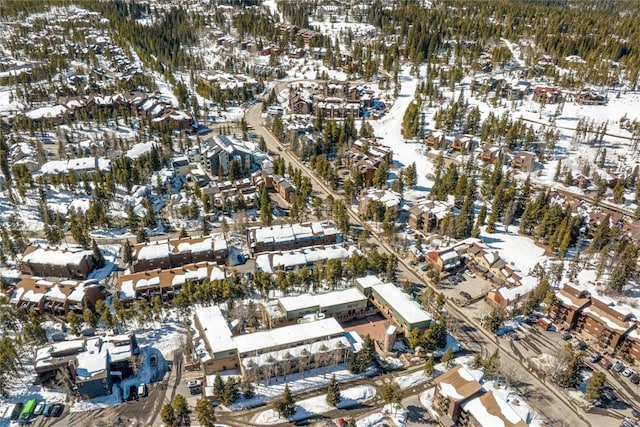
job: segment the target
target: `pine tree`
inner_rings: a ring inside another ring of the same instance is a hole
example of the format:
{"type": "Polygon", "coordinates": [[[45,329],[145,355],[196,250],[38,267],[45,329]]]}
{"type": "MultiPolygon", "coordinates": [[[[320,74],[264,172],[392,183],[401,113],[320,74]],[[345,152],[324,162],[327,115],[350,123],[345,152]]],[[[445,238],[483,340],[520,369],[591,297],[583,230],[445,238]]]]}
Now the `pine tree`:
{"type": "Polygon", "coordinates": [[[255,393],[254,387],[252,383],[249,378],[245,376],[242,380],[241,384],[242,392],[244,399],[250,399],[254,397],[255,393]]]}
{"type": "Polygon", "coordinates": [[[267,191],[266,185],[263,185],[260,190],[260,217],[263,224],[267,226],[271,226],[273,219],[273,208],[271,200],[269,195],[267,191]]]}
{"type": "Polygon", "coordinates": [[[434,358],[433,353],[425,361],[424,368],[424,372],[427,377],[431,377],[433,375],[434,371],[435,362],[434,358]]]}
{"type": "Polygon", "coordinates": [[[173,412],[174,410],[175,422],[179,425],[188,425],[189,417],[189,409],[188,404],[185,397],[180,394],[176,394],[172,402],[173,412]]]}
{"type": "Polygon", "coordinates": [[[221,399],[224,391],[224,388],[225,384],[223,380],[219,374],[216,374],[215,378],[214,379],[214,386],[213,391],[214,395],[217,399],[221,399]]]}
{"type": "Polygon", "coordinates": [[[442,356],[441,358],[441,362],[444,363],[447,368],[449,368],[453,365],[454,356],[453,352],[451,348],[448,348],[442,356]]]}
{"type": "Polygon", "coordinates": [[[215,423],[216,419],[215,414],[215,409],[209,400],[205,399],[200,399],[197,403],[195,408],[197,415],[198,420],[201,426],[206,427],[215,427],[215,423]]]}
{"type": "Polygon", "coordinates": [[[226,406],[233,404],[239,397],[239,386],[237,381],[232,377],[225,382],[221,398],[221,402],[226,406]]]}
{"type": "Polygon", "coordinates": [[[181,227],[179,235],[179,238],[185,238],[189,237],[189,236],[185,227],[181,227]]]}
{"type": "Polygon", "coordinates": [[[125,240],[122,245],[123,249],[123,258],[122,256],[123,262],[127,265],[129,265],[132,261],[132,251],[131,246],[128,240],[125,240]]]}
{"type": "Polygon", "coordinates": [[[341,397],[339,387],[334,373],[332,377],[327,390],[326,400],[329,405],[335,407],[340,403],[341,397]]]}
{"type": "Polygon", "coordinates": [[[587,401],[594,401],[600,398],[602,394],[603,386],[604,388],[606,380],[606,376],[605,372],[595,371],[589,379],[586,386],[586,392],[585,397],[587,401]]]}
{"type": "Polygon", "coordinates": [[[288,418],[294,415],[296,406],[293,397],[287,384],[286,383],[283,392],[282,397],[278,399],[274,402],[274,406],[279,415],[283,417],[288,418]]]}
{"type": "Polygon", "coordinates": [[[105,266],[105,259],[96,242],[95,239],[92,239],[92,256],[95,268],[101,268],[105,266]]]}
{"type": "Polygon", "coordinates": [[[176,425],[176,420],[173,407],[168,403],[167,403],[162,406],[161,413],[160,412],[161,419],[164,424],[169,427],[172,427],[176,425]]]}
{"type": "Polygon", "coordinates": [[[138,231],[137,232],[136,239],[137,243],[140,243],[149,242],[149,240],[145,230],[144,227],[139,227],[138,231]]]}
{"type": "Polygon", "coordinates": [[[488,358],[484,364],[484,372],[488,377],[492,377],[496,375],[499,369],[500,358],[498,349],[496,349],[494,353],[488,358]]]}

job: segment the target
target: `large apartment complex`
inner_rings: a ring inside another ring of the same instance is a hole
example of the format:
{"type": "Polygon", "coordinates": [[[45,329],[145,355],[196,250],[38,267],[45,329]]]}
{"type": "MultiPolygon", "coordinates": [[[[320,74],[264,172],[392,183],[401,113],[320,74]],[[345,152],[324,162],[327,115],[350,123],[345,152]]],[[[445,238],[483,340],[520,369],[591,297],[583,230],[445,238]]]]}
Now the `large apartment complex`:
{"type": "Polygon", "coordinates": [[[360,338],[354,332],[345,332],[336,319],[329,317],[257,332],[234,336],[222,311],[216,306],[197,309],[194,318],[196,327],[204,342],[206,354],[201,360],[205,375],[232,369],[240,369],[241,373],[258,381],[289,373],[302,371],[343,362],[351,351],[357,351],[360,338]]]}
{"type": "Polygon", "coordinates": [[[549,317],[560,326],[578,333],[591,340],[601,349],[611,353],[616,353],[622,357],[628,357],[640,362],[640,341],[638,337],[638,321],[633,314],[631,307],[619,305],[614,301],[606,297],[589,295],[586,291],[566,283],[561,290],[557,292],[555,300],[549,311],[549,317]]]}
{"type": "Polygon", "coordinates": [[[252,254],[255,254],[267,251],[278,251],[298,249],[309,246],[324,245],[331,245],[338,241],[339,234],[334,224],[327,222],[309,222],[305,223],[286,224],[263,227],[252,227],[247,230],[247,242],[252,254]]]}
{"type": "Polygon", "coordinates": [[[228,256],[228,249],[226,240],[221,237],[206,236],[208,237],[190,237],[175,239],[161,240],[144,243],[140,243],[133,246],[131,270],[135,272],[157,269],[166,269],[178,267],[188,264],[203,262],[215,262],[219,264],[224,264],[228,256]]]}

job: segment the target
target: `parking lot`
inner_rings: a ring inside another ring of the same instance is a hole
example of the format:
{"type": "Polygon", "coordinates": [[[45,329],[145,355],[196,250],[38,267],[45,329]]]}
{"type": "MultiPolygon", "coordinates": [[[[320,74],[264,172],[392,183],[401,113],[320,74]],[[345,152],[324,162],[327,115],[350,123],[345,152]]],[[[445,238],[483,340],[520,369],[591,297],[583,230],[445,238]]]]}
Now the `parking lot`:
{"type": "Polygon", "coordinates": [[[496,285],[476,275],[476,277],[471,277],[468,275],[463,273],[459,273],[440,280],[438,287],[449,299],[456,300],[463,302],[483,296],[496,285]]]}

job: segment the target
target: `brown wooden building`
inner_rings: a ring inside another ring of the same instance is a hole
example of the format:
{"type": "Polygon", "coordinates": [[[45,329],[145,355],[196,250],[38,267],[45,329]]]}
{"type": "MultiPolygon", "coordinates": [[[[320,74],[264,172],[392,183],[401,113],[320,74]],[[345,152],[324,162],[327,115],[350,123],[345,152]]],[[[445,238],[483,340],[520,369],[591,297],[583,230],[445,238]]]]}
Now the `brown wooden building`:
{"type": "Polygon", "coordinates": [[[93,255],[92,251],[81,248],[67,247],[60,248],[35,245],[29,245],[24,252],[20,264],[20,271],[25,274],[43,277],[62,277],[76,279],[86,279],[89,273],[93,270],[94,264],[93,255]]]}
{"type": "Polygon", "coordinates": [[[133,245],[132,254],[133,260],[131,268],[132,272],[138,272],[157,269],[167,269],[200,262],[215,262],[219,264],[225,264],[228,256],[228,249],[226,240],[221,238],[217,239],[210,236],[206,237],[192,237],[155,241],[133,245]]]}
{"type": "Polygon", "coordinates": [[[561,290],[556,293],[556,298],[555,303],[549,308],[549,316],[554,322],[563,327],[569,329],[573,328],[577,319],[578,313],[587,306],[591,302],[585,290],[582,290],[568,284],[565,284],[561,290]]]}
{"type": "Polygon", "coordinates": [[[27,311],[37,311],[41,313],[64,317],[68,312],[73,311],[81,315],[86,307],[93,306],[99,300],[104,299],[107,294],[103,286],[95,280],[80,281],[70,280],[50,281],[37,277],[25,277],[17,284],[10,298],[10,302],[14,307],[27,311]]]}
{"type": "Polygon", "coordinates": [[[483,391],[481,384],[475,379],[466,367],[459,365],[434,379],[435,385],[433,401],[433,408],[439,415],[439,422],[441,426],[451,426],[456,425],[462,413],[462,405],[466,402],[481,395],[483,391]]]}

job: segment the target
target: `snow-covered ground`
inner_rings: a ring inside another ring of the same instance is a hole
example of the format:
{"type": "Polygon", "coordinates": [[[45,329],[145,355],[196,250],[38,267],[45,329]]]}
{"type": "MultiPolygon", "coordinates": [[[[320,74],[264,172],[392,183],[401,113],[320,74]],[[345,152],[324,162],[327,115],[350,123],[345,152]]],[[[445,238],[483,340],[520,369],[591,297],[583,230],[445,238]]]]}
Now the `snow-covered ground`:
{"type": "Polygon", "coordinates": [[[393,158],[396,166],[405,167],[415,162],[417,174],[417,183],[416,190],[421,189],[427,192],[434,183],[426,177],[433,174],[433,164],[424,160],[421,161],[417,153],[423,153],[424,145],[420,143],[410,143],[406,142],[401,132],[404,113],[411,102],[414,102],[414,96],[418,81],[415,76],[410,74],[411,66],[405,66],[401,68],[399,76],[401,86],[398,97],[387,114],[380,119],[375,121],[370,121],[375,132],[378,142],[391,148],[394,154],[393,158]]]}
{"type": "MultiPolygon", "coordinates": [[[[294,395],[306,391],[314,390],[327,387],[334,374],[338,383],[344,383],[359,378],[372,375],[376,371],[369,371],[362,374],[353,374],[347,369],[345,363],[332,366],[328,366],[326,371],[322,368],[307,371],[303,375],[299,373],[287,375],[286,379],[282,377],[273,378],[268,385],[262,382],[255,386],[255,395],[250,399],[245,399],[242,397],[236,402],[230,406],[230,409],[237,410],[259,406],[265,404],[282,395],[285,386],[286,384],[294,395]]],[[[214,379],[214,375],[207,377],[207,384],[212,384],[214,379]]]]}
{"type": "MultiPolygon", "coordinates": [[[[301,421],[329,411],[337,408],[335,408],[327,404],[326,399],[326,394],[296,402],[296,411],[294,415],[288,421],[301,421]]],[[[345,409],[367,402],[377,395],[375,387],[366,385],[348,388],[341,391],[341,400],[337,407],[339,409],[345,409]]],[[[262,425],[274,424],[283,422],[283,420],[276,411],[271,408],[258,414],[252,419],[252,423],[262,425]]]]}
{"type": "Polygon", "coordinates": [[[391,404],[386,404],[381,411],[368,416],[362,419],[356,421],[357,427],[384,427],[388,426],[390,421],[397,427],[401,427],[405,425],[407,414],[407,410],[402,407],[397,407],[391,404]]]}

